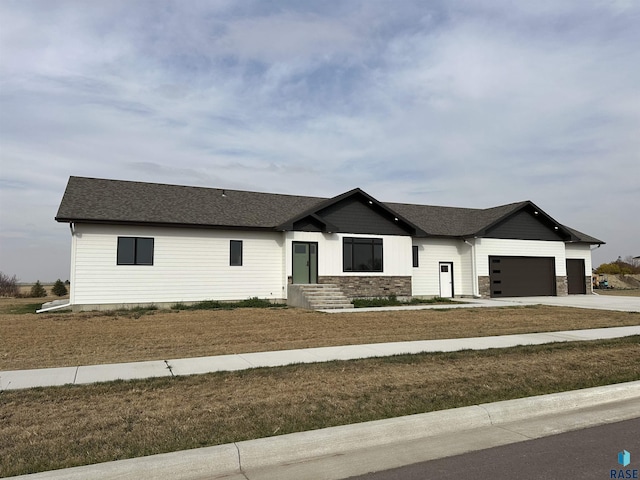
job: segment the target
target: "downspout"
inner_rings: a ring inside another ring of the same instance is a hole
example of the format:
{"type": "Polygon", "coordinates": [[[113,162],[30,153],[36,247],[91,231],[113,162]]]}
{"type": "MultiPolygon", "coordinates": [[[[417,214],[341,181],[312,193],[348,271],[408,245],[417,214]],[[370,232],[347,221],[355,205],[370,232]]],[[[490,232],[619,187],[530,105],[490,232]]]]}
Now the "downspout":
{"type": "Polygon", "coordinates": [[[472,294],[474,298],[480,298],[478,283],[478,280],[476,272],[476,257],[475,240],[473,244],[468,241],[468,240],[463,238],[464,243],[471,247],[472,265],[472,294]]]}
{"type": "Polygon", "coordinates": [[[56,305],[51,307],[44,308],[37,310],[36,309],[36,313],[41,313],[59,309],[67,308],[71,307],[71,303],[67,303],[67,304],[60,305],[56,305]]]}
{"type": "MultiPolygon", "coordinates": [[[[69,303],[60,305],[56,305],[36,310],[36,313],[41,313],[71,307],[72,303],[70,298],[69,303]]],[[[75,234],[75,227],[72,221],[69,223],[72,239],[72,246],[73,244],[73,238],[75,234]]],[[[73,277],[72,279],[74,282],[75,280],[73,277]]],[[[72,262],[72,268],[73,266],[73,260],[72,262]]],[[[72,287],[70,285],[70,290],[72,287]]],[[[73,245],[72,248],[73,251],[73,245]]]]}
{"type": "Polygon", "coordinates": [[[75,303],[75,294],[76,272],[76,227],[74,222],[70,222],[69,225],[71,233],[71,239],[70,274],[69,300],[70,305],[75,303]]]}

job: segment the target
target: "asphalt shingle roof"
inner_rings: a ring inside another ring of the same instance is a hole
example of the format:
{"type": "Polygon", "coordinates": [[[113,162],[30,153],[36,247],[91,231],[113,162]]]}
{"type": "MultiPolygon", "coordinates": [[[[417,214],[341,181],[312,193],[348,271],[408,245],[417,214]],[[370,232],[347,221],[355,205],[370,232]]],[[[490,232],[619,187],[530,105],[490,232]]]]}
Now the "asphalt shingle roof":
{"type": "MultiPolygon", "coordinates": [[[[79,177],[70,177],[56,217],[57,221],[66,222],[123,223],[145,223],[161,225],[273,229],[317,206],[326,205],[328,198],[301,196],[149,183],[79,177]]],[[[501,219],[519,210],[531,202],[524,201],[485,209],[463,208],[396,203],[383,204],[432,236],[463,237],[472,236],[501,219]]],[[[593,243],[604,243],[599,240],[565,226],[580,242],[593,243]]]]}
{"type": "Polygon", "coordinates": [[[71,221],[141,223],[258,228],[271,228],[286,221],[296,212],[301,212],[326,199],[321,198],[195,187],[77,177],[70,177],[68,184],[56,217],[57,221],[71,221]]]}

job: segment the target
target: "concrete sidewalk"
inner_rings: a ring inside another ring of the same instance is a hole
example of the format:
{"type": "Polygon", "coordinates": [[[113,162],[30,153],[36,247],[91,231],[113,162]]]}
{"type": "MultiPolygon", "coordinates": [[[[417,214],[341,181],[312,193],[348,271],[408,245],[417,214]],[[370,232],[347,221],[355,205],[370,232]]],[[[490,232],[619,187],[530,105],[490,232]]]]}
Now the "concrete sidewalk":
{"type": "Polygon", "coordinates": [[[83,384],[112,381],[120,379],[125,380],[209,373],[212,372],[241,370],[260,367],[275,367],[298,363],[312,363],[339,360],[347,360],[403,354],[413,354],[425,352],[447,352],[465,350],[477,350],[573,341],[585,341],[616,338],[640,334],[640,326],[633,326],[496,336],[402,342],[326,347],[191,358],[97,365],[10,371],[0,371],[0,390],[6,390],[72,384],[83,384]]]}
{"type": "Polygon", "coordinates": [[[170,479],[179,480],[219,479],[237,480],[337,480],[373,471],[378,471],[459,454],[639,417],[640,413],[640,381],[639,381],[460,408],[245,441],[216,446],[116,461],[15,477],[33,480],[77,480],[90,478],[96,480],[170,479]]]}

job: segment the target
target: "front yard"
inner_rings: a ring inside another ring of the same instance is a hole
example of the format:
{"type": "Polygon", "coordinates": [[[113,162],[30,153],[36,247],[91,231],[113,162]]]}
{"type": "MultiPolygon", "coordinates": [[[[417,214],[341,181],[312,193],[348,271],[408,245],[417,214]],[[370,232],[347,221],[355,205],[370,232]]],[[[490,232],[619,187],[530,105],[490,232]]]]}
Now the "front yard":
{"type": "Polygon", "coordinates": [[[0,299],[0,370],[10,370],[168,359],[326,346],[483,336],[632,325],[640,325],[640,314],[545,306],[378,312],[363,312],[328,314],[291,308],[181,311],[161,310],[113,312],[45,313],[7,313],[11,311],[33,311],[32,305],[25,308],[25,300],[0,299]]]}
{"type": "MultiPolygon", "coordinates": [[[[620,339],[450,353],[436,353],[288,366],[182,377],[113,382],[98,384],[0,391],[0,477],[199,447],[474,404],[636,380],[640,380],[640,336],[620,339]]],[[[153,310],[147,311],[32,314],[28,302],[0,300],[0,371],[5,370],[174,358],[334,345],[494,335],[640,324],[640,313],[611,312],[547,306],[327,314],[286,308],[184,311],[153,310]]]]}

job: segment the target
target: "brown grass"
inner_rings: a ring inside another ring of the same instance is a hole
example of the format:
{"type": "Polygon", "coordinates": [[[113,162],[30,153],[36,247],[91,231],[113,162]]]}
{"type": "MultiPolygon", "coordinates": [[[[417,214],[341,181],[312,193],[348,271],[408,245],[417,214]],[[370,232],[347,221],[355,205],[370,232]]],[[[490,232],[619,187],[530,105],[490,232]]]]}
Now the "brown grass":
{"type": "Polygon", "coordinates": [[[5,476],[218,444],[293,432],[533,395],[640,379],[640,337],[613,340],[514,348],[502,350],[415,355],[245,371],[173,378],[0,392],[0,476],[5,476]]]}
{"type": "MultiPolygon", "coordinates": [[[[26,314],[0,313],[0,370],[7,370],[165,359],[340,345],[511,334],[640,324],[640,314],[557,307],[529,307],[488,308],[328,314],[296,309],[240,309],[228,311],[179,311],[159,310],[146,313],[136,312],[106,313],[102,312],[26,314]]],[[[0,312],[13,308],[9,302],[0,301],[0,312]]]]}
{"type": "Polygon", "coordinates": [[[598,290],[595,292],[599,295],[614,296],[627,296],[640,297],[640,289],[614,289],[610,290],[598,290]]]}

